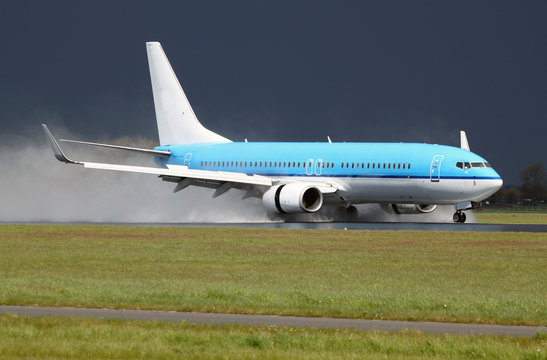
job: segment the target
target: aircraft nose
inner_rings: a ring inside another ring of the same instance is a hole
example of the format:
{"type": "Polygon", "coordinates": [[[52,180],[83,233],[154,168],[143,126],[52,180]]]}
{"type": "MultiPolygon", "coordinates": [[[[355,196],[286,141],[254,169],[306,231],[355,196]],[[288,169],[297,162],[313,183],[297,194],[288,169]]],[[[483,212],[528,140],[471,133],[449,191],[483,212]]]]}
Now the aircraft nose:
{"type": "Polygon", "coordinates": [[[493,180],[488,184],[491,186],[489,186],[492,192],[493,193],[500,189],[503,185],[503,181],[500,175],[493,169],[491,169],[491,170],[493,174],[493,180]]]}
{"type": "Polygon", "coordinates": [[[491,184],[491,187],[494,192],[500,189],[503,185],[503,181],[500,177],[499,179],[495,179],[491,184]]]}

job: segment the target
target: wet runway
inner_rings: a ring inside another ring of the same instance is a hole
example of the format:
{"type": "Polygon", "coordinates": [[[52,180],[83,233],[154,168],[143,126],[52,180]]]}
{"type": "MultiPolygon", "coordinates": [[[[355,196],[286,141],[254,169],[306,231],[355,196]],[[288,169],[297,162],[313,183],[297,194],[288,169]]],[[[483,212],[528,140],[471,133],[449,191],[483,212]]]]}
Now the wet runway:
{"type": "Polygon", "coordinates": [[[127,226],[149,226],[172,227],[220,227],[243,228],[268,228],[291,229],[355,230],[420,230],[443,231],[467,231],[490,232],[547,232],[547,224],[502,224],[468,223],[461,224],[451,223],[384,222],[372,222],[368,223],[362,222],[222,222],[218,223],[204,222],[162,223],[147,223],[143,222],[133,223],[89,222],[34,222],[26,224],[54,224],[77,225],[104,225],[127,226]]]}
{"type": "Polygon", "coordinates": [[[147,320],[175,322],[186,322],[198,324],[231,324],[254,325],[272,325],[292,327],[337,328],[366,330],[364,331],[376,330],[390,332],[417,330],[425,333],[467,335],[496,335],[520,337],[530,337],[535,335],[539,332],[547,332],[547,327],[533,326],[518,326],[425,322],[349,319],[262,315],[253,315],[231,314],[184,312],[166,311],[98,309],[92,308],[44,307],[24,306],[0,306],[0,314],[11,314],[21,316],[38,317],[54,316],[59,317],[85,317],[90,318],[147,320]]]}
{"type": "Polygon", "coordinates": [[[287,229],[314,229],[353,230],[424,230],[447,231],[469,231],[492,232],[547,232],[547,224],[477,224],[427,223],[369,223],[347,222],[278,222],[269,222],[267,223],[192,223],[170,224],[146,224],[153,226],[212,227],[276,228],[287,229]]]}

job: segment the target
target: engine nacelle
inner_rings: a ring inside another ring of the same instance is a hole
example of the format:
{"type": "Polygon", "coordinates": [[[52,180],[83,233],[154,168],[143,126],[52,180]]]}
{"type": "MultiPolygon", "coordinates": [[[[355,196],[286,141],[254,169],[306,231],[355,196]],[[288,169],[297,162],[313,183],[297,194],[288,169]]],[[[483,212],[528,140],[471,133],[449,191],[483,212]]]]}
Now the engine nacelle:
{"type": "Polygon", "coordinates": [[[323,203],[323,196],[320,190],[312,184],[300,183],[296,182],[292,183],[273,186],[263,195],[263,204],[267,209],[281,213],[294,213],[305,212],[312,213],[318,211],[321,207],[323,203]]]}
{"type": "Polygon", "coordinates": [[[386,209],[385,207],[384,209],[391,213],[400,214],[410,214],[431,213],[437,208],[437,204],[389,204],[386,209]]]}

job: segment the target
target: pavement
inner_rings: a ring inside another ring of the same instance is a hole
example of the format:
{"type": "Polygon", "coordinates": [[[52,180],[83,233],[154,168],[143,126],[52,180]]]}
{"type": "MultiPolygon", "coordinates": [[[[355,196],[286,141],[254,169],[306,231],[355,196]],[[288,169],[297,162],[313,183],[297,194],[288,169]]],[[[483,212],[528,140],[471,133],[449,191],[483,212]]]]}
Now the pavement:
{"type": "Polygon", "coordinates": [[[11,314],[19,316],[38,317],[78,317],[112,319],[184,322],[199,324],[232,324],[255,325],[272,325],[292,327],[334,328],[343,329],[376,330],[390,332],[395,332],[409,330],[417,330],[425,333],[467,335],[495,335],[517,337],[531,337],[540,332],[547,333],[547,327],[541,326],[522,326],[452,323],[379,320],[350,319],[262,315],[228,314],[143,310],[130,310],[87,308],[55,307],[23,306],[12,306],[0,305],[0,314],[11,314]]]}

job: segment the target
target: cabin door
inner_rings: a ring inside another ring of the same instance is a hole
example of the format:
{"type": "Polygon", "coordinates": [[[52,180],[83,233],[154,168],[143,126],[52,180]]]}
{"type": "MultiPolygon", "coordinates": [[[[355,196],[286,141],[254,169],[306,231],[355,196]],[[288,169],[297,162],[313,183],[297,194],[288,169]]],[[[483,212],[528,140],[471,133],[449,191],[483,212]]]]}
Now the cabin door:
{"type": "Polygon", "coordinates": [[[313,170],[314,159],[308,159],[306,163],[306,175],[313,175],[314,169],[313,170]]]}
{"type": "Polygon", "coordinates": [[[315,175],[321,175],[322,168],[323,164],[323,160],[321,159],[317,159],[315,163],[315,175]]]}
{"type": "Polygon", "coordinates": [[[184,165],[187,166],[189,166],[192,155],[192,153],[186,153],[184,161],[184,165]]]}
{"type": "Polygon", "coordinates": [[[440,172],[441,164],[444,158],[444,155],[435,155],[431,163],[430,174],[430,180],[433,182],[439,182],[440,180],[440,172]]]}

